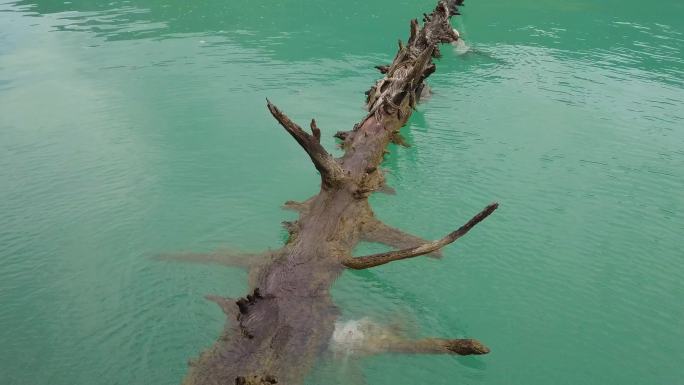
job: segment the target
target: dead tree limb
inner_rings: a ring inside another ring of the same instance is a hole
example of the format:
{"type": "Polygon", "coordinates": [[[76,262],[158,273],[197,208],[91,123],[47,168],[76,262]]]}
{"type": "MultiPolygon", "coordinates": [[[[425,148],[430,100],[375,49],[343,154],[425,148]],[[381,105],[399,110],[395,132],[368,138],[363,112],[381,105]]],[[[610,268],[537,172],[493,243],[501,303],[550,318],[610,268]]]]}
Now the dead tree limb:
{"type": "Polygon", "coordinates": [[[205,298],[206,299],[217,304],[222,310],[226,315],[232,318],[237,318],[239,311],[238,307],[236,305],[237,300],[230,298],[223,297],[216,295],[206,295],[205,298]]]}
{"type": "Polygon", "coordinates": [[[427,338],[425,339],[397,341],[393,341],[384,346],[384,352],[403,353],[426,354],[445,354],[468,355],[480,355],[489,353],[491,351],[479,341],[475,339],[449,339],[427,338]]]}
{"type": "Polygon", "coordinates": [[[269,110],[273,116],[300,145],[307,153],[321,175],[323,186],[327,187],[331,187],[338,183],[344,176],[341,166],[337,162],[323,147],[320,143],[320,131],[316,125],[316,121],[312,119],[311,124],[312,135],[305,132],[300,126],[295,123],[267,99],[267,105],[269,110]]]}
{"type": "Polygon", "coordinates": [[[377,324],[369,319],[362,319],[356,322],[356,330],[348,330],[352,338],[337,334],[333,338],[334,342],[340,346],[334,346],[332,350],[343,350],[347,353],[353,353],[357,355],[371,355],[387,353],[422,354],[480,355],[489,353],[489,349],[476,339],[449,339],[431,338],[413,339],[406,336],[406,331],[396,325],[388,326],[377,324]],[[354,338],[354,333],[364,336],[364,338],[354,338]]]}
{"type": "Polygon", "coordinates": [[[242,252],[231,250],[218,250],[216,251],[203,253],[199,252],[189,252],[165,253],[157,255],[156,259],[165,261],[221,265],[230,267],[249,268],[269,262],[272,257],[273,252],[252,253],[242,252]]]}
{"type": "MultiPolygon", "coordinates": [[[[368,242],[380,243],[396,249],[406,249],[428,243],[429,241],[415,235],[406,232],[394,227],[392,227],[373,217],[363,225],[361,237],[362,240],[368,242]]],[[[441,256],[441,252],[437,250],[429,254],[437,257],[441,256]]]]}
{"type": "MultiPolygon", "coordinates": [[[[304,202],[288,202],[285,206],[299,212],[299,219],[285,223],[289,236],[283,247],[270,253],[267,262],[252,265],[249,259],[250,291],[246,297],[234,300],[212,295],[207,298],[218,304],[233,322],[227,322],[222,336],[193,362],[184,381],[184,385],[235,385],[301,384],[323,350],[328,349],[340,314],[330,295],[330,287],[347,268],[367,268],[398,260],[435,252],[462,236],[495,210],[498,205],[492,204],[459,229],[438,241],[430,242],[384,224],[375,218],[368,200],[370,194],[385,189],[385,179],[380,165],[390,143],[397,140],[399,131],[410,117],[428,78],[435,70],[433,59],[439,57],[439,44],[455,42],[459,37],[448,21],[457,12],[462,0],[439,0],[436,8],[420,22],[412,19],[406,44],[401,42],[392,64],[378,67],[385,76],[374,84],[366,94],[367,115],[350,130],[335,134],[342,142],[343,156],[335,160],[320,144],[321,130],[313,119],[310,124],[311,133],[306,132],[269,101],[267,107],[273,116],[308,154],[322,179],[319,193],[304,202]],[[402,250],[356,258],[350,257],[355,246],[363,240],[384,243],[402,250]]],[[[413,340],[396,337],[387,340],[377,339],[371,345],[376,352],[467,354],[486,354],[489,350],[476,340],[430,338],[413,340]]],[[[236,263],[211,254],[200,254],[184,258],[212,263],[231,264],[236,263]]]]}
{"type": "Polygon", "coordinates": [[[498,203],[492,203],[472,218],[465,224],[456,230],[448,234],[441,239],[414,247],[401,250],[375,254],[361,257],[353,257],[347,258],[342,262],[344,266],[353,269],[364,269],[378,266],[395,261],[420,256],[434,252],[453,242],[467,233],[476,225],[490,215],[498,207],[498,203]]]}

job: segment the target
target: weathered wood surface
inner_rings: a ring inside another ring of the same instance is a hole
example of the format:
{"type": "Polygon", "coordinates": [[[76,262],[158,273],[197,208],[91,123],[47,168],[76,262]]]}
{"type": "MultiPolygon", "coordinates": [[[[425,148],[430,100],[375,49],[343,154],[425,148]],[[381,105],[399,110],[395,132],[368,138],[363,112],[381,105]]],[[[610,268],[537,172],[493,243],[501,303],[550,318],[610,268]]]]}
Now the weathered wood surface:
{"type": "MultiPolygon", "coordinates": [[[[450,26],[450,18],[458,13],[462,0],[440,0],[435,10],[424,18],[422,27],[416,19],[410,22],[410,37],[406,44],[401,44],[392,64],[377,67],[386,76],[372,86],[367,95],[368,114],[352,130],[336,133],[345,154],[336,160],[320,144],[321,130],[311,121],[309,133],[292,121],[278,108],[269,101],[266,106],[274,117],[308,154],[321,177],[320,193],[304,202],[287,202],[285,206],[301,213],[297,221],[285,223],[290,235],[287,242],[281,249],[258,255],[240,255],[223,252],[208,254],[182,254],[171,258],[245,267],[250,271],[250,294],[238,300],[207,295],[224,310],[228,318],[225,329],[214,345],[191,362],[184,385],[271,384],[300,384],[321,354],[328,348],[339,312],[330,295],[330,286],[346,268],[363,269],[402,259],[433,253],[462,236],[496,209],[497,204],[491,204],[460,228],[438,241],[430,242],[382,223],[375,217],[367,199],[371,193],[385,189],[383,173],[379,167],[389,143],[399,141],[399,130],[409,118],[425,86],[425,79],[436,70],[432,59],[439,56],[439,44],[456,42],[460,35],[450,26]],[[363,257],[353,257],[351,251],[361,241],[381,242],[400,250],[363,257]]],[[[475,339],[438,339],[406,340],[397,335],[379,332],[366,341],[362,350],[371,353],[394,352],[442,354],[485,354],[490,351],[475,339]]]]}

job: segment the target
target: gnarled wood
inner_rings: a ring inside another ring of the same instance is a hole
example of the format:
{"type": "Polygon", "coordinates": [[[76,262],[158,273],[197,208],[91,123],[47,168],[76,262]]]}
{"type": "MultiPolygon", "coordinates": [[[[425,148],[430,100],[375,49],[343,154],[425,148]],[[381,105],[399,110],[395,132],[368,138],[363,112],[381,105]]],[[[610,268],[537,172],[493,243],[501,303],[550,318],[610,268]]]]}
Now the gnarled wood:
{"type": "MultiPolygon", "coordinates": [[[[342,141],[343,156],[335,160],[320,144],[321,131],[313,120],[310,125],[311,134],[306,132],[269,101],[266,106],[274,117],[308,154],[321,176],[321,188],[318,194],[302,203],[288,202],[285,206],[299,211],[298,220],[285,223],[290,235],[283,248],[271,252],[269,262],[250,266],[250,295],[235,301],[216,296],[210,296],[234,321],[226,323],[225,330],[215,344],[192,361],[184,385],[232,385],[301,384],[314,363],[329,346],[339,313],[330,295],[331,284],[352,264],[369,266],[436,251],[464,234],[497,207],[493,205],[460,229],[441,240],[430,243],[385,225],[375,219],[368,202],[369,195],[384,188],[384,176],[379,166],[386,152],[386,148],[409,118],[420,94],[425,87],[424,81],[435,69],[432,59],[439,56],[438,44],[454,42],[459,37],[448,22],[462,0],[440,0],[435,10],[425,17],[422,27],[416,20],[411,22],[409,38],[405,46],[402,42],[392,64],[379,68],[386,75],[367,92],[367,115],[351,130],[336,134],[342,141]],[[376,256],[349,258],[354,247],[362,240],[378,241],[407,249],[376,256]]],[[[396,338],[381,346],[376,346],[376,352],[483,354],[489,350],[474,340],[421,339],[412,341],[396,338]]],[[[216,262],[214,257],[202,257],[209,262],[216,262]]]]}

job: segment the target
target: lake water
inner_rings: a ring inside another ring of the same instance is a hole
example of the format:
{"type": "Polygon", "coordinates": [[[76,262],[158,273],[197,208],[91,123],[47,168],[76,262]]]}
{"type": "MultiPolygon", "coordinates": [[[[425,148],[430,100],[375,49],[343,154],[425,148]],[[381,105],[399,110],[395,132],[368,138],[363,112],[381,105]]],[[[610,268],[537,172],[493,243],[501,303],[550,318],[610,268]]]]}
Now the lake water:
{"type": "MultiPolygon", "coordinates": [[[[202,298],[208,293],[239,297],[247,291],[246,273],[236,269],[162,262],[150,258],[158,253],[187,250],[206,251],[224,247],[254,251],[279,247],[287,236],[279,223],[295,216],[278,208],[287,199],[304,199],[317,191],[318,179],[308,158],[265,110],[267,96],[301,124],[315,116],[329,150],[336,146],[331,134],[349,128],[362,117],[363,93],[379,75],[372,67],[392,60],[398,38],[407,38],[409,20],[434,7],[434,1],[232,1],[0,0],[0,383],[10,385],[177,384],[185,374],[187,361],[213,342],[225,323],[220,309],[202,298]]],[[[494,199],[502,207],[466,237],[446,249],[444,260],[418,259],[342,275],[332,291],[346,321],[369,318],[410,328],[419,336],[478,337],[493,351],[481,357],[387,355],[322,359],[308,380],[309,385],[336,384],[493,384],[672,385],[684,382],[684,3],[674,0],[471,1],[455,23],[468,47],[444,47],[437,73],[430,78],[434,93],[403,130],[411,148],[392,147],[384,165],[397,195],[375,195],[371,201],[382,220],[428,238],[442,237],[494,199]]],[[[358,254],[384,249],[378,245],[359,245],[358,254]]]]}

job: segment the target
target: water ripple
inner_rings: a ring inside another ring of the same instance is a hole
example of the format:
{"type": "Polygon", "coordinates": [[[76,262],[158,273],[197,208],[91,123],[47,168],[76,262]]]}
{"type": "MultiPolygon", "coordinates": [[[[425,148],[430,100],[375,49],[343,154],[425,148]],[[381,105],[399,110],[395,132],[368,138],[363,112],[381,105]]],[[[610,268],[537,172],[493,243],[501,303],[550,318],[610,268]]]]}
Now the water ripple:
{"type": "MultiPolygon", "coordinates": [[[[25,0],[0,3],[0,243],[0,338],[3,381],[12,384],[176,384],[184,375],[187,362],[215,339],[226,320],[218,307],[202,299],[205,294],[243,295],[247,280],[245,272],[233,269],[156,262],[148,257],[160,252],[233,248],[257,251],[282,244],[285,235],[279,223],[294,216],[278,209],[286,199],[305,199],[317,190],[318,178],[305,154],[269,117],[263,98],[270,97],[300,123],[315,117],[324,133],[323,144],[339,156],[331,133],[350,128],[362,115],[363,92],[379,76],[371,67],[391,61],[397,36],[404,36],[417,4],[355,1],[304,5],[291,0],[270,4],[100,1],[68,2],[25,0]]],[[[681,379],[684,262],[681,235],[684,231],[684,112],[684,33],[677,18],[680,4],[669,0],[657,7],[609,2],[473,2],[456,25],[464,37],[464,46],[444,47],[437,71],[429,80],[434,95],[420,106],[402,132],[412,147],[391,146],[384,167],[397,196],[372,196],[374,211],[388,223],[427,238],[437,238],[454,229],[492,200],[502,202],[496,213],[446,251],[444,260],[421,258],[343,275],[332,290],[345,320],[365,318],[403,327],[416,336],[479,337],[494,353],[480,358],[384,356],[319,364],[310,383],[340,383],[365,377],[374,384],[423,383],[535,384],[558,383],[675,383],[681,379]]],[[[385,251],[382,245],[361,244],[357,253],[385,251]]]]}

